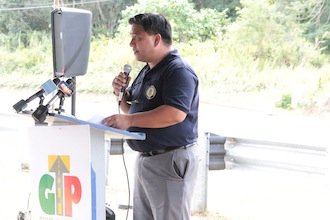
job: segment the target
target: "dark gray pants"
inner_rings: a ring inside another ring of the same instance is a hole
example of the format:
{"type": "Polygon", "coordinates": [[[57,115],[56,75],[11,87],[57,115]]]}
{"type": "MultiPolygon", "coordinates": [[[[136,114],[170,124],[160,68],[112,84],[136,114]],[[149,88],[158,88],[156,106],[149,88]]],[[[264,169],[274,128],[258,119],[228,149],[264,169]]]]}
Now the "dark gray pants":
{"type": "Polygon", "coordinates": [[[199,152],[196,144],[192,146],[187,148],[182,148],[162,154],[149,157],[144,157],[139,154],[136,161],[135,172],[135,181],[133,205],[133,220],[190,220],[190,209],[195,185],[197,177],[199,157],[199,152]]]}

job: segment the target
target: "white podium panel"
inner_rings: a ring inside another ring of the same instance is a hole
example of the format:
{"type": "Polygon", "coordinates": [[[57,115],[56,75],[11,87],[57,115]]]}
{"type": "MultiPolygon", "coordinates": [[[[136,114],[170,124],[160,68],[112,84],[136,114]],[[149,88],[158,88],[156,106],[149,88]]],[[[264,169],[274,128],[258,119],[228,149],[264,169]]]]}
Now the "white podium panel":
{"type": "MultiPolygon", "coordinates": [[[[32,215],[32,219],[105,219],[105,208],[98,213],[96,207],[100,202],[103,208],[105,203],[104,172],[104,163],[98,161],[104,161],[104,145],[92,147],[92,144],[96,144],[91,134],[91,128],[87,125],[74,125],[75,126],[34,127],[29,129],[31,160],[31,198],[30,202],[32,215]]],[[[103,136],[102,132],[98,133],[103,136]]]]}

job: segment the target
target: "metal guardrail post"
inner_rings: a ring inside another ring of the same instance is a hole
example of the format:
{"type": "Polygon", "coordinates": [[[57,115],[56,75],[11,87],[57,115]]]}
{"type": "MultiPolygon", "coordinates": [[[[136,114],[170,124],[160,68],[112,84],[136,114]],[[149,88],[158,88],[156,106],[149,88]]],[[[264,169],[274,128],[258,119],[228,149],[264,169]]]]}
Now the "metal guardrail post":
{"type": "Polygon", "coordinates": [[[209,170],[221,170],[225,169],[225,155],[226,153],[225,148],[224,146],[226,141],[226,137],[225,137],[211,133],[209,133],[209,170]]]}
{"type": "Polygon", "coordinates": [[[198,175],[195,188],[194,196],[192,206],[192,211],[195,212],[204,212],[207,208],[207,192],[208,178],[208,174],[209,142],[209,133],[200,133],[199,136],[198,146],[200,150],[200,155],[199,168],[198,175]]]}
{"type": "Polygon", "coordinates": [[[125,141],[122,139],[118,139],[112,138],[110,141],[110,147],[109,154],[112,155],[122,155],[123,153],[123,146],[125,141]]]}
{"type": "Polygon", "coordinates": [[[223,169],[225,168],[224,156],[225,156],[224,144],[227,138],[213,134],[212,135],[210,132],[200,133],[198,143],[200,151],[200,157],[199,170],[196,184],[195,189],[194,198],[192,206],[192,212],[203,212],[207,210],[207,206],[208,170],[223,169]]]}
{"type": "Polygon", "coordinates": [[[109,165],[109,156],[112,155],[122,155],[123,153],[123,147],[124,141],[123,139],[107,138],[105,140],[105,148],[106,162],[105,160],[106,168],[106,185],[108,185],[109,165]]]}

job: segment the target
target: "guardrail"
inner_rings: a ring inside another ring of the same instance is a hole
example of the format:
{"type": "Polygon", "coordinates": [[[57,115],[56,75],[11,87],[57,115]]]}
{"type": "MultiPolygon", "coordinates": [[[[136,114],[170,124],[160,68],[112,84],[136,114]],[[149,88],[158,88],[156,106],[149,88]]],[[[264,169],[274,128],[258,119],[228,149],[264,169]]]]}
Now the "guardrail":
{"type": "MultiPolygon", "coordinates": [[[[207,143],[205,144],[208,144],[207,149],[209,149],[209,153],[208,158],[209,158],[208,165],[209,170],[220,170],[225,169],[225,154],[226,152],[224,146],[226,141],[226,137],[221,136],[213,134],[214,133],[206,133],[207,139],[207,143]]],[[[123,152],[123,146],[125,141],[122,139],[114,139],[116,138],[110,139],[106,138],[105,140],[105,144],[107,148],[110,155],[121,155],[123,152]]]]}
{"type": "Polygon", "coordinates": [[[219,170],[224,169],[228,170],[238,168],[237,170],[251,171],[257,169],[262,170],[273,171],[278,174],[282,174],[299,173],[299,176],[304,176],[306,173],[306,177],[317,176],[323,179],[325,175],[330,179],[330,155],[328,155],[327,150],[329,143],[321,138],[323,134],[320,134],[319,139],[314,142],[310,140],[305,142],[303,137],[297,141],[286,141],[282,139],[272,139],[264,140],[256,138],[240,137],[227,137],[207,132],[200,136],[201,159],[199,175],[196,186],[199,190],[195,192],[194,196],[193,211],[207,210],[208,184],[208,174],[214,170],[219,170]]]}
{"type": "Polygon", "coordinates": [[[225,145],[226,154],[225,159],[226,167],[241,166],[265,168],[269,168],[280,169],[288,171],[296,171],[317,174],[327,174],[327,157],[326,146],[312,146],[288,143],[284,143],[272,141],[266,141],[237,138],[227,138],[225,145]]]}
{"type": "MultiPolygon", "coordinates": [[[[206,141],[208,152],[208,170],[222,170],[226,168],[232,168],[236,166],[267,168],[280,169],[290,171],[295,171],[306,172],[316,174],[325,174],[327,171],[326,146],[311,146],[298,144],[286,143],[274,141],[267,141],[239,138],[226,137],[210,133],[206,133],[206,141]]],[[[124,142],[122,139],[112,139],[110,140],[106,140],[106,145],[110,145],[108,149],[110,155],[118,155],[122,154],[122,149],[124,142]]]]}
{"type": "Polygon", "coordinates": [[[227,168],[232,168],[236,166],[245,167],[253,167],[279,169],[290,171],[296,171],[317,174],[326,174],[328,169],[327,154],[327,146],[321,146],[316,140],[314,146],[312,141],[305,144],[297,143],[287,143],[276,140],[265,140],[246,138],[226,137],[212,133],[205,133],[208,152],[208,170],[221,170],[227,168]]]}

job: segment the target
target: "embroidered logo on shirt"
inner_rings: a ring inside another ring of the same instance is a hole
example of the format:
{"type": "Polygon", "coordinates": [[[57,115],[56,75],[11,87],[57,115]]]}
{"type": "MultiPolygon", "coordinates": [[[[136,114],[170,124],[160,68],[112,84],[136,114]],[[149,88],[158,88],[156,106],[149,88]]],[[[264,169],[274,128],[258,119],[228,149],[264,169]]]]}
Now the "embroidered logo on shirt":
{"type": "Polygon", "coordinates": [[[153,99],[155,97],[156,93],[156,89],[154,85],[150,85],[146,90],[146,98],[149,100],[153,99]]]}

